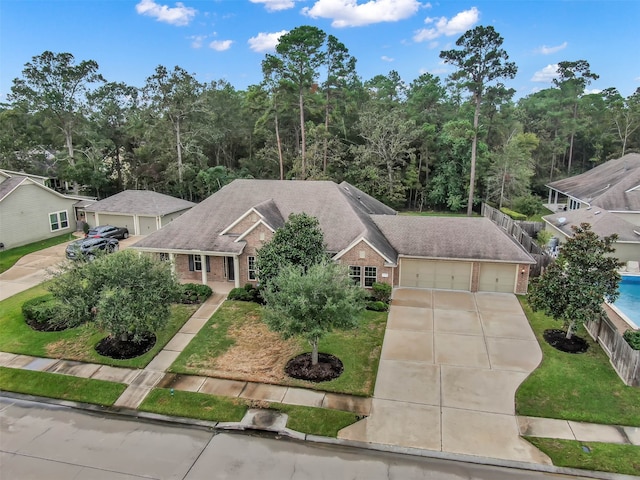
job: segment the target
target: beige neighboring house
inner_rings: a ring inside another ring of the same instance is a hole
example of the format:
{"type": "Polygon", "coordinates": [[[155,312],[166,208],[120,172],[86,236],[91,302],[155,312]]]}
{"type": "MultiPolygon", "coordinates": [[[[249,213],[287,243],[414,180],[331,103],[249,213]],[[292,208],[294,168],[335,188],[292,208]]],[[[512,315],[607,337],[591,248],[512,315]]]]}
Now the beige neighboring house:
{"type": "Polygon", "coordinates": [[[227,281],[237,287],[259,281],[256,266],[256,253],[287,220],[291,214],[305,213],[318,219],[326,244],[327,251],[334,260],[349,266],[350,275],[354,282],[366,288],[371,287],[374,282],[385,282],[395,286],[473,291],[492,291],[526,293],[530,266],[534,261],[526,251],[487,218],[398,216],[396,211],[347,183],[337,184],[331,181],[289,181],[240,179],[232,182],[160,230],[135,243],[132,248],[157,254],[160,258],[171,262],[180,279],[204,283],[227,281]]]}
{"type": "Polygon", "coordinates": [[[62,194],[45,186],[47,177],[33,175],[5,170],[0,170],[0,242],[6,250],[66,233],[70,233],[76,231],[76,223],[77,205],[91,200],[86,197],[62,194]]]}
{"type": "Polygon", "coordinates": [[[192,208],[195,203],[156,192],[145,190],[126,190],[94,203],[84,208],[85,220],[91,228],[102,224],[128,228],[131,235],[147,235],[156,231],[168,224],[192,208]]]}
{"type": "Polygon", "coordinates": [[[562,244],[573,235],[572,226],[587,223],[591,224],[592,230],[601,237],[617,234],[616,255],[623,262],[640,262],[640,154],[633,153],[604,163],[584,173],[548,184],[550,207],[557,212],[542,218],[546,224],[545,229],[550,231],[562,244]]]}

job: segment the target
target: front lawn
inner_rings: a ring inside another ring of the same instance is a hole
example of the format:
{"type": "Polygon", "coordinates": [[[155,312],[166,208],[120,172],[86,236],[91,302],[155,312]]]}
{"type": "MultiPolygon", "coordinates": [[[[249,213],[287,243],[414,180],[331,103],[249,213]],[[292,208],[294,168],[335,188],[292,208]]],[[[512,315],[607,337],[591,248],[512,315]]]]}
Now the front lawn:
{"type": "Polygon", "coordinates": [[[594,343],[583,328],[576,333],[589,342],[590,347],[587,352],[580,354],[570,354],[559,351],[548,345],[542,336],[544,330],[552,328],[561,328],[561,324],[540,312],[533,312],[524,297],[519,298],[543,351],[543,359],[540,366],[525,380],[516,393],[516,411],[520,415],[561,419],[594,423],[633,426],[640,427],[640,388],[626,386],[616,374],[607,356],[600,346],[594,343]]]}
{"type": "Polygon", "coordinates": [[[22,305],[25,301],[47,293],[46,284],[42,284],[20,293],[0,302],[0,351],[42,357],[64,359],[134,368],[144,368],[154,357],[170,340],[195,311],[199,305],[172,305],[171,310],[172,314],[166,327],[161,331],[157,333],[157,341],[153,348],[143,355],[132,359],[118,360],[102,356],[95,351],[94,346],[107,335],[90,323],[74,328],[58,332],[42,332],[31,329],[24,320],[21,309],[22,305]]]}
{"type": "Polygon", "coordinates": [[[276,333],[269,331],[261,319],[261,306],[251,302],[226,301],[211,318],[173,364],[170,371],[177,373],[304,387],[327,391],[367,396],[372,395],[378,367],[387,314],[378,312],[365,311],[361,316],[358,329],[350,331],[335,331],[320,341],[319,348],[321,352],[335,355],[344,363],[344,371],[340,377],[328,382],[314,383],[288,378],[284,372],[284,367],[289,359],[311,349],[304,341],[297,339],[284,340],[276,333]]]}
{"type": "Polygon", "coordinates": [[[108,406],[112,406],[126,388],[124,384],[92,379],[82,378],[51,373],[0,367],[0,390],[51,398],[108,406]]]}
{"type": "MultiPolygon", "coordinates": [[[[251,401],[237,398],[229,398],[193,392],[178,391],[162,388],[156,388],[148,395],[140,406],[138,410],[166,415],[200,419],[217,422],[239,422],[251,405],[251,401]]],[[[336,437],[339,430],[358,421],[359,417],[353,413],[320,408],[261,402],[260,408],[268,408],[279,411],[288,415],[287,427],[293,430],[304,433],[323,436],[336,437]]]]}
{"type": "Polygon", "coordinates": [[[573,440],[564,440],[544,438],[526,437],[526,439],[549,456],[555,466],[617,473],[636,476],[640,475],[640,447],[632,445],[611,444],[594,442],[580,442],[573,440]],[[582,447],[587,447],[589,451],[585,451],[582,447]]]}
{"type": "Polygon", "coordinates": [[[0,251],[0,274],[13,266],[19,259],[25,255],[53,246],[73,240],[76,238],[72,233],[65,234],[11,249],[0,251]]]}

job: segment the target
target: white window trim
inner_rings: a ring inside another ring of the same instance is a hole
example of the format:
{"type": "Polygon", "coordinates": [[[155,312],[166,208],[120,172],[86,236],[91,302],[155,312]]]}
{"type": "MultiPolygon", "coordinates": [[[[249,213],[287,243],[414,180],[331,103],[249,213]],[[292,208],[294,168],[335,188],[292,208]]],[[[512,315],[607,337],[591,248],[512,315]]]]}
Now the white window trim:
{"type": "Polygon", "coordinates": [[[355,279],[359,279],[358,280],[357,284],[361,286],[362,284],[362,267],[358,265],[349,265],[349,276],[354,282],[355,284],[355,279]],[[355,269],[353,268],[357,268],[359,273],[357,275],[353,274],[352,273],[352,269],[355,269]]]}
{"type": "Polygon", "coordinates": [[[48,217],[50,229],[51,232],[55,232],[61,230],[69,228],[69,216],[67,210],[61,210],[63,211],[52,212],[48,214],[48,217]],[[61,218],[61,214],[64,214],[65,218],[64,222],[67,224],[64,226],[62,225],[63,221],[61,218]],[[57,221],[53,222],[51,218],[52,215],[55,215],[57,221]],[[58,225],[58,228],[53,228],[54,223],[58,225]]]}
{"type": "Polygon", "coordinates": [[[193,261],[194,271],[201,272],[202,270],[202,266],[203,262],[202,261],[202,255],[198,254],[194,254],[193,257],[193,261]]]}
{"type": "Polygon", "coordinates": [[[248,276],[248,280],[253,281],[257,280],[256,258],[255,256],[248,256],[247,258],[248,276]],[[251,267],[251,263],[252,265],[251,259],[253,259],[253,270],[251,267]],[[252,274],[253,272],[253,276],[252,278],[252,274]]]}
{"type": "Polygon", "coordinates": [[[378,268],[375,266],[365,266],[363,269],[363,273],[362,277],[363,281],[363,286],[366,288],[371,288],[373,284],[373,283],[377,282],[377,273],[378,268]],[[367,275],[367,269],[372,269],[375,271],[375,275],[367,275]],[[371,285],[367,285],[367,279],[371,279],[373,280],[371,285]]]}

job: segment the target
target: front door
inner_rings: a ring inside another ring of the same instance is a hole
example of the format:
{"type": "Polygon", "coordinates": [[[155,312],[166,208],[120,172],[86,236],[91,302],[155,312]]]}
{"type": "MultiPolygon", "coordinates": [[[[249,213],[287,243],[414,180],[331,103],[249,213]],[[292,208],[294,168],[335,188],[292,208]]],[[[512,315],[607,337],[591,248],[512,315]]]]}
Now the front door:
{"type": "Polygon", "coordinates": [[[229,281],[233,281],[235,280],[234,261],[233,257],[225,257],[226,266],[227,274],[227,280],[229,281]]]}

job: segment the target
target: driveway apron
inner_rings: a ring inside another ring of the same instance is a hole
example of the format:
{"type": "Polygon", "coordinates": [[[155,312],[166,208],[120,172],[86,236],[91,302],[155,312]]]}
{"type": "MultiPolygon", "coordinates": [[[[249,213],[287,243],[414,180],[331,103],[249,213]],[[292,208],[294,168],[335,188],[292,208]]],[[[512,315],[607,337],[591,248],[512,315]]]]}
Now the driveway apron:
{"type": "Polygon", "coordinates": [[[516,297],[512,294],[416,289],[394,289],[394,293],[385,334],[370,416],[340,431],[338,437],[344,439],[535,463],[551,464],[549,458],[520,437],[515,411],[514,398],[517,388],[537,366],[542,358],[541,350],[516,297]]]}

